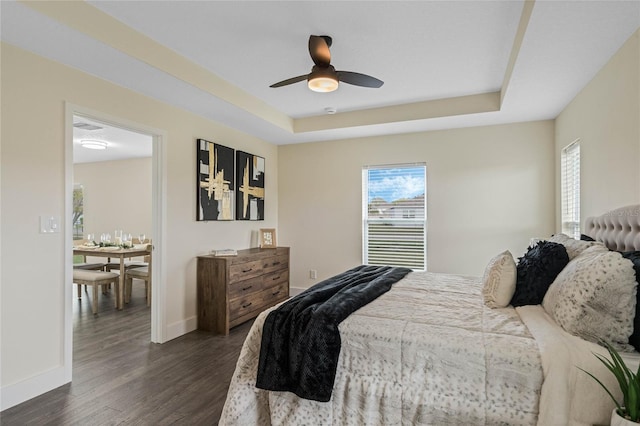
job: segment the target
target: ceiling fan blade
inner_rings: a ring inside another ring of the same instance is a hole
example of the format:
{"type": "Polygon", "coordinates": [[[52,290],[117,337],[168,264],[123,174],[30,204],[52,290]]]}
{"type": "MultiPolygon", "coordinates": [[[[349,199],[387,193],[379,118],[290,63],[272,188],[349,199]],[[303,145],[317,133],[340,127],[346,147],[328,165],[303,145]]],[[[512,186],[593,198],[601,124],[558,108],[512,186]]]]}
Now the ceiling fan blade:
{"type": "Polygon", "coordinates": [[[304,74],[306,75],[302,75],[284,80],[270,85],[271,88],[275,88],[284,86],[296,83],[302,81],[306,80],[308,76],[308,74],[304,74]]]}
{"type": "Polygon", "coordinates": [[[327,36],[319,36],[311,35],[309,39],[309,52],[314,63],[319,66],[324,67],[328,66],[330,64],[331,56],[329,48],[332,42],[331,37],[327,36]]]}
{"type": "Polygon", "coordinates": [[[371,76],[359,73],[347,71],[336,71],[339,81],[350,84],[358,86],[373,88],[378,88],[382,86],[384,82],[378,79],[371,76]]]}

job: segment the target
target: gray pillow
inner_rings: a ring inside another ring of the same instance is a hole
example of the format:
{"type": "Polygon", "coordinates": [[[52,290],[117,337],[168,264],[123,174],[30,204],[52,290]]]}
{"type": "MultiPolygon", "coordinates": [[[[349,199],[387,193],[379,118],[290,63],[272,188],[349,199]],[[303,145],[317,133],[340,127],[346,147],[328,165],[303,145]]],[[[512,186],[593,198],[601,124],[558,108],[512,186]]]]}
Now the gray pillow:
{"type": "Polygon", "coordinates": [[[616,252],[610,251],[603,251],[598,247],[592,247],[587,249],[567,264],[548,289],[542,304],[546,312],[566,331],[594,343],[604,341],[621,351],[632,351],[633,347],[628,344],[633,328],[635,312],[637,286],[633,264],[616,252]]]}

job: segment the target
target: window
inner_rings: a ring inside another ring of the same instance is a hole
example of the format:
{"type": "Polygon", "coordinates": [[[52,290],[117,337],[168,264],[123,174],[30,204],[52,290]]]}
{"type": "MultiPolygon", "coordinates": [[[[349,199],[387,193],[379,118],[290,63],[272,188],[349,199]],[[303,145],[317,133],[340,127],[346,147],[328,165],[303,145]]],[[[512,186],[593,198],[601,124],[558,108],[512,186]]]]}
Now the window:
{"type": "Polygon", "coordinates": [[[370,166],[364,168],[362,173],[363,189],[363,263],[373,265],[403,266],[416,270],[426,270],[426,166],[422,164],[410,164],[406,165],[370,166]]]}
{"type": "Polygon", "coordinates": [[[561,155],[561,189],[562,193],[561,197],[562,209],[562,232],[577,239],[580,239],[580,140],[578,139],[563,149],[561,155]]]}
{"type": "Polygon", "coordinates": [[[73,240],[78,240],[82,239],[84,234],[83,213],[83,201],[84,203],[83,194],[83,186],[78,184],[74,184],[73,193],[73,216],[72,220],[73,232],[73,240]]]}

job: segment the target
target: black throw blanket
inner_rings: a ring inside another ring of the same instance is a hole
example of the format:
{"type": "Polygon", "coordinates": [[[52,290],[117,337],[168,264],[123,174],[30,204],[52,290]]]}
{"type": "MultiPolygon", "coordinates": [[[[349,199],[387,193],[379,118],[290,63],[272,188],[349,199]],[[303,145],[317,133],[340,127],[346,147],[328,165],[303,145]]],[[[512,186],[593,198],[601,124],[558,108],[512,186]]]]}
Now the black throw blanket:
{"type": "Polygon", "coordinates": [[[256,385],[260,389],[292,392],[302,398],[324,402],[330,401],[341,347],[341,342],[338,325],[353,312],[364,306],[389,290],[393,284],[405,276],[411,269],[373,266],[359,266],[317,284],[291,299],[269,314],[265,320],[263,329],[256,385]]]}

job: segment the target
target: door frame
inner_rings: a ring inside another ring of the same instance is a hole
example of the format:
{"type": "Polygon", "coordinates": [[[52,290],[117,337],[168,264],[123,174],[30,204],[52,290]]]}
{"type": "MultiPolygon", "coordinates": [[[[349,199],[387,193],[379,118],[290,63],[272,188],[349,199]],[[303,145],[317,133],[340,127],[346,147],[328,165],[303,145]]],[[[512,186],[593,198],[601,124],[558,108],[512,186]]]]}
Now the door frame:
{"type": "MultiPolygon", "coordinates": [[[[152,136],[152,221],[153,253],[152,272],[153,280],[151,306],[151,334],[150,339],[152,343],[164,343],[166,336],[165,308],[166,302],[166,253],[164,241],[166,234],[166,201],[165,196],[167,188],[166,176],[167,172],[167,132],[165,131],[68,102],[65,102],[65,210],[64,222],[66,231],[72,229],[73,193],[73,116],[81,116],[116,127],[147,134],[152,136]]],[[[64,241],[65,252],[64,327],[64,354],[65,380],[72,381],[73,341],[73,306],[72,265],[73,241],[71,232],[65,232],[64,241]]]]}

